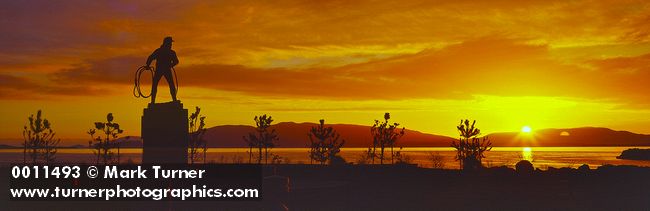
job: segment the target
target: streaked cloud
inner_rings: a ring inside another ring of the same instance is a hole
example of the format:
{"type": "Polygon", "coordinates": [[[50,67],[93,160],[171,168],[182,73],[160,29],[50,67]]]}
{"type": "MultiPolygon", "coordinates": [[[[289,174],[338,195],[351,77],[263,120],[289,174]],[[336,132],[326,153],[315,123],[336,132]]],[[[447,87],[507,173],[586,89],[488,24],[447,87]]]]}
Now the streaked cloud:
{"type": "MultiPolygon", "coordinates": [[[[475,95],[516,96],[556,96],[609,99],[632,103],[650,103],[650,99],[643,94],[650,89],[642,85],[648,81],[648,55],[633,57],[617,57],[585,61],[581,65],[571,64],[556,60],[550,53],[549,46],[528,44],[524,41],[504,39],[482,38],[448,46],[440,49],[425,50],[421,52],[337,67],[305,68],[255,68],[242,65],[204,64],[185,65],[178,68],[178,73],[184,86],[190,86],[245,93],[253,95],[337,99],[408,99],[427,98],[450,99],[468,99],[475,95]]],[[[79,84],[130,84],[133,76],[133,68],[143,64],[143,57],[125,56],[90,62],[51,74],[50,79],[59,84],[66,84],[72,82],[79,84]]]]}

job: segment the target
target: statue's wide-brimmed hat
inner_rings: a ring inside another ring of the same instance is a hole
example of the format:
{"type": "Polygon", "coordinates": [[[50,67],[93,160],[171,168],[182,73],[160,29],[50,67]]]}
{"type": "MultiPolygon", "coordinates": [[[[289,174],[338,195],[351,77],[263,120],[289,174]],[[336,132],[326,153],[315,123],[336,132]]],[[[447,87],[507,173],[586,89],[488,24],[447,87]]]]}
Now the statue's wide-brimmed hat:
{"type": "Polygon", "coordinates": [[[174,41],[171,36],[167,36],[169,37],[165,37],[163,40],[163,43],[169,43],[174,42],[174,41]]]}

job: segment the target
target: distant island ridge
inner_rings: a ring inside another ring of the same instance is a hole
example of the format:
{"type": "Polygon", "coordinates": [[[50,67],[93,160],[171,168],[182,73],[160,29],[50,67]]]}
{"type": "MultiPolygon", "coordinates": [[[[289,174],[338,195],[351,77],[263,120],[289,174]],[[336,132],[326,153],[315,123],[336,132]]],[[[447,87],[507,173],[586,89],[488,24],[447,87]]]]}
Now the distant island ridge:
{"type": "MultiPolygon", "coordinates": [[[[542,129],[536,130],[529,134],[518,132],[503,132],[487,134],[494,147],[561,147],[616,146],[650,146],[650,135],[633,133],[626,131],[616,131],[608,128],[594,127],[581,127],[579,128],[555,129],[542,129]]],[[[232,148],[248,148],[242,137],[256,130],[253,126],[245,125],[221,125],[207,129],[204,138],[207,142],[209,147],[232,148]]],[[[276,129],[281,139],[276,143],[276,147],[283,148],[295,148],[308,147],[308,131],[317,123],[304,123],[282,122],[271,126],[271,129],[276,129]]],[[[458,139],[453,137],[424,133],[406,128],[406,135],[398,141],[397,147],[449,147],[451,142],[458,139]]],[[[370,126],[349,124],[327,124],[335,129],[345,141],[344,147],[369,147],[373,144],[370,132],[370,126]]],[[[120,146],[124,148],[142,148],[142,142],[139,136],[128,136],[119,138],[120,146]]],[[[82,144],[68,145],[61,143],[61,148],[84,148],[88,146],[82,144]]],[[[21,147],[2,143],[0,148],[19,148],[21,147]]]]}

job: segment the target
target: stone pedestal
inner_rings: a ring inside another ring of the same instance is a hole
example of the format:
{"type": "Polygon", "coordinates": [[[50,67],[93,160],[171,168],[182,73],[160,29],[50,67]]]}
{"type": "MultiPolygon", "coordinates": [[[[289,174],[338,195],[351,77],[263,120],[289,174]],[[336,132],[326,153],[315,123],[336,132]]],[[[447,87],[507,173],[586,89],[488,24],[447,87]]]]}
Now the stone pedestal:
{"type": "Polygon", "coordinates": [[[189,138],[188,123],[188,110],[183,108],[181,101],[174,101],[166,103],[149,104],[148,108],[145,108],[142,118],[141,133],[143,143],[142,164],[186,164],[188,153],[187,151],[189,138]]]}

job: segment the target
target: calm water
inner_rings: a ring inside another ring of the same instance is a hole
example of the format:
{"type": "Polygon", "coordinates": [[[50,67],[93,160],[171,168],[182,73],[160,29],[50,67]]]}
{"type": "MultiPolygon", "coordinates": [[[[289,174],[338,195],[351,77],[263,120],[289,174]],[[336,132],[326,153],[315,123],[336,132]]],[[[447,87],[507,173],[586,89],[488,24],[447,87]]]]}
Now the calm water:
{"type": "MultiPolygon", "coordinates": [[[[576,168],[584,163],[593,168],[606,164],[621,165],[627,165],[650,166],[650,161],[619,160],[615,158],[624,150],[632,147],[533,147],[529,148],[515,147],[494,147],[491,151],[486,153],[483,163],[487,166],[499,166],[504,165],[512,167],[520,160],[525,159],[531,161],[536,167],[544,169],[548,167],[569,167],[576,168]]],[[[454,160],[455,150],[449,147],[415,147],[415,148],[402,148],[402,153],[409,157],[412,163],[416,163],[422,167],[431,167],[430,154],[438,154],[444,158],[444,168],[458,168],[458,162],[454,160]]],[[[225,163],[235,163],[248,162],[248,148],[210,148],[207,157],[208,162],[225,163]]],[[[91,149],[59,149],[57,158],[60,162],[71,163],[92,163],[94,157],[91,149]]],[[[271,152],[283,158],[283,162],[309,164],[308,148],[276,148],[271,152]]],[[[22,149],[0,149],[0,163],[5,164],[22,162],[22,149]]],[[[366,148],[344,148],[340,154],[348,162],[357,163],[366,148]]],[[[121,149],[121,161],[126,163],[128,159],[138,164],[141,159],[141,149],[121,149]]]]}

